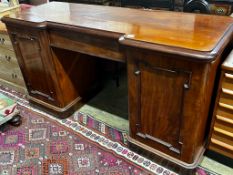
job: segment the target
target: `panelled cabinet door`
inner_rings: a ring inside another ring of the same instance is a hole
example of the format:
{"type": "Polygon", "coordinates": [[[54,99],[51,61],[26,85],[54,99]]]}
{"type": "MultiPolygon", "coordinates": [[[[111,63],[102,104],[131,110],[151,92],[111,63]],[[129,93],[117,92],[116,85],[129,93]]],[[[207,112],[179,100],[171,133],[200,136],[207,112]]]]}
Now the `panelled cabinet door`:
{"type": "Polygon", "coordinates": [[[30,36],[18,34],[12,34],[13,42],[13,43],[16,48],[16,53],[18,53],[18,57],[20,58],[20,65],[22,69],[25,79],[29,94],[31,96],[44,101],[48,103],[55,104],[56,102],[53,88],[49,87],[49,83],[51,83],[51,79],[49,73],[46,72],[46,66],[45,59],[49,59],[47,58],[43,58],[41,51],[41,46],[39,38],[34,36],[30,36]]]}
{"type": "Polygon", "coordinates": [[[150,143],[155,143],[160,145],[168,149],[168,152],[172,152],[178,155],[182,154],[181,153],[182,147],[182,127],[183,104],[185,96],[186,91],[188,91],[190,85],[190,81],[191,73],[186,71],[178,70],[174,70],[158,67],[154,67],[148,64],[140,63],[136,65],[136,70],[133,76],[136,76],[136,92],[138,100],[137,109],[138,107],[138,113],[136,117],[135,122],[136,131],[135,135],[140,137],[146,140],[150,143]]]}

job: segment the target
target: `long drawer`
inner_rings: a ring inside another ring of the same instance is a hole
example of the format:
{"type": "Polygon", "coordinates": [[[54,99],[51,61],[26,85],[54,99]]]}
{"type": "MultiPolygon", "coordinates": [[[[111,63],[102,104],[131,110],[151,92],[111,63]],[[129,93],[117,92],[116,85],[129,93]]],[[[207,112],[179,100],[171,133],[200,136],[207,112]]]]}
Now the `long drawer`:
{"type": "Polygon", "coordinates": [[[229,144],[224,142],[224,141],[219,140],[212,137],[211,140],[211,142],[209,146],[209,149],[219,153],[228,157],[232,157],[231,158],[233,157],[232,145],[229,144]]]}
{"type": "Polygon", "coordinates": [[[6,34],[4,34],[0,33],[0,46],[1,48],[5,48],[13,51],[13,47],[10,39],[8,35],[6,34]]]}
{"type": "Polygon", "coordinates": [[[224,72],[222,80],[222,89],[225,89],[233,91],[233,73],[228,72],[224,72]]]}
{"type": "Polygon", "coordinates": [[[0,46],[0,63],[1,63],[0,67],[7,65],[11,65],[18,66],[18,62],[15,55],[14,51],[7,49],[1,48],[0,46]]]}
{"type": "Polygon", "coordinates": [[[8,69],[8,67],[6,66],[4,67],[0,67],[0,78],[4,80],[8,81],[12,83],[14,83],[21,86],[25,86],[24,80],[21,72],[19,68],[15,67],[12,67],[8,69]]]}

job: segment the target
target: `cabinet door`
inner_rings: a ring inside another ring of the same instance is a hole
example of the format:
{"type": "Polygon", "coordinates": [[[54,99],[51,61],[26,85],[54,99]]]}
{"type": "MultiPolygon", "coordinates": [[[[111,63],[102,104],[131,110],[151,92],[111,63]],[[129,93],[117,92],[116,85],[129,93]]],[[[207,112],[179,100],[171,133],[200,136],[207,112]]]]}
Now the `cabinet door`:
{"type": "Polygon", "coordinates": [[[48,84],[51,84],[51,79],[49,74],[46,70],[47,66],[45,60],[50,58],[48,57],[43,57],[39,36],[29,36],[21,34],[12,34],[12,36],[15,48],[19,58],[19,62],[23,73],[28,90],[30,96],[31,96],[49,103],[54,104],[55,102],[54,95],[54,91],[52,87],[48,84]]]}
{"type": "Polygon", "coordinates": [[[135,136],[144,139],[149,142],[146,144],[158,144],[168,150],[168,152],[172,152],[176,154],[181,154],[182,144],[182,126],[183,110],[185,94],[189,87],[190,83],[191,73],[186,71],[178,70],[173,70],[160,67],[154,67],[148,64],[140,63],[136,66],[136,71],[133,76],[136,76],[135,80],[137,85],[135,90],[137,99],[137,112],[136,119],[132,119],[135,124],[136,131],[135,136]]]}

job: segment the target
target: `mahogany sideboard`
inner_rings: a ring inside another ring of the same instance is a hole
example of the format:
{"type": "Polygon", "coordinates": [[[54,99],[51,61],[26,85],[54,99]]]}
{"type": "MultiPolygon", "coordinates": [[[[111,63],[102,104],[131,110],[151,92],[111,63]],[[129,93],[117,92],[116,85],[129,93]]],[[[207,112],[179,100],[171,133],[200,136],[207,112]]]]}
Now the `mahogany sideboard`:
{"type": "Polygon", "coordinates": [[[1,18],[6,25],[16,53],[26,84],[31,102],[35,105],[54,113],[61,117],[65,117],[70,114],[71,109],[81,103],[83,98],[89,94],[98,82],[98,59],[108,59],[127,64],[128,84],[130,134],[128,138],[130,142],[187,168],[195,167],[204,150],[206,138],[205,130],[208,125],[207,121],[216,73],[225,53],[232,49],[233,25],[233,18],[225,17],[162,11],[150,11],[113,7],[52,2],[1,18]]]}

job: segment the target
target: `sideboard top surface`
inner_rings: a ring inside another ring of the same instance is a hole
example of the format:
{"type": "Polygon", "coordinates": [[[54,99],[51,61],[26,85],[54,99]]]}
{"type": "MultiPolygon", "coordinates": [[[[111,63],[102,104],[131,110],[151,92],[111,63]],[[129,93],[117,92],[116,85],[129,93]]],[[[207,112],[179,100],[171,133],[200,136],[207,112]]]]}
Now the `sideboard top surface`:
{"type": "Polygon", "coordinates": [[[39,6],[30,8],[30,9],[9,15],[10,18],[14,20],[17,19],[34,23],[58,23],[64,25],[70,25],[74,27],[79,27],[115,33],[125,35],[125,37],[130,36],[128,39],[140,42],[142,41],[148,43],[188,49],[201,52],[212,52],[227,32],[232,31],[233,19],[229,17],[206,15],[185,13],[162,11],[152,11],[144,10],[115,7],[92,5],[76,4],[57,2],[52,2],[39,6]]]}

